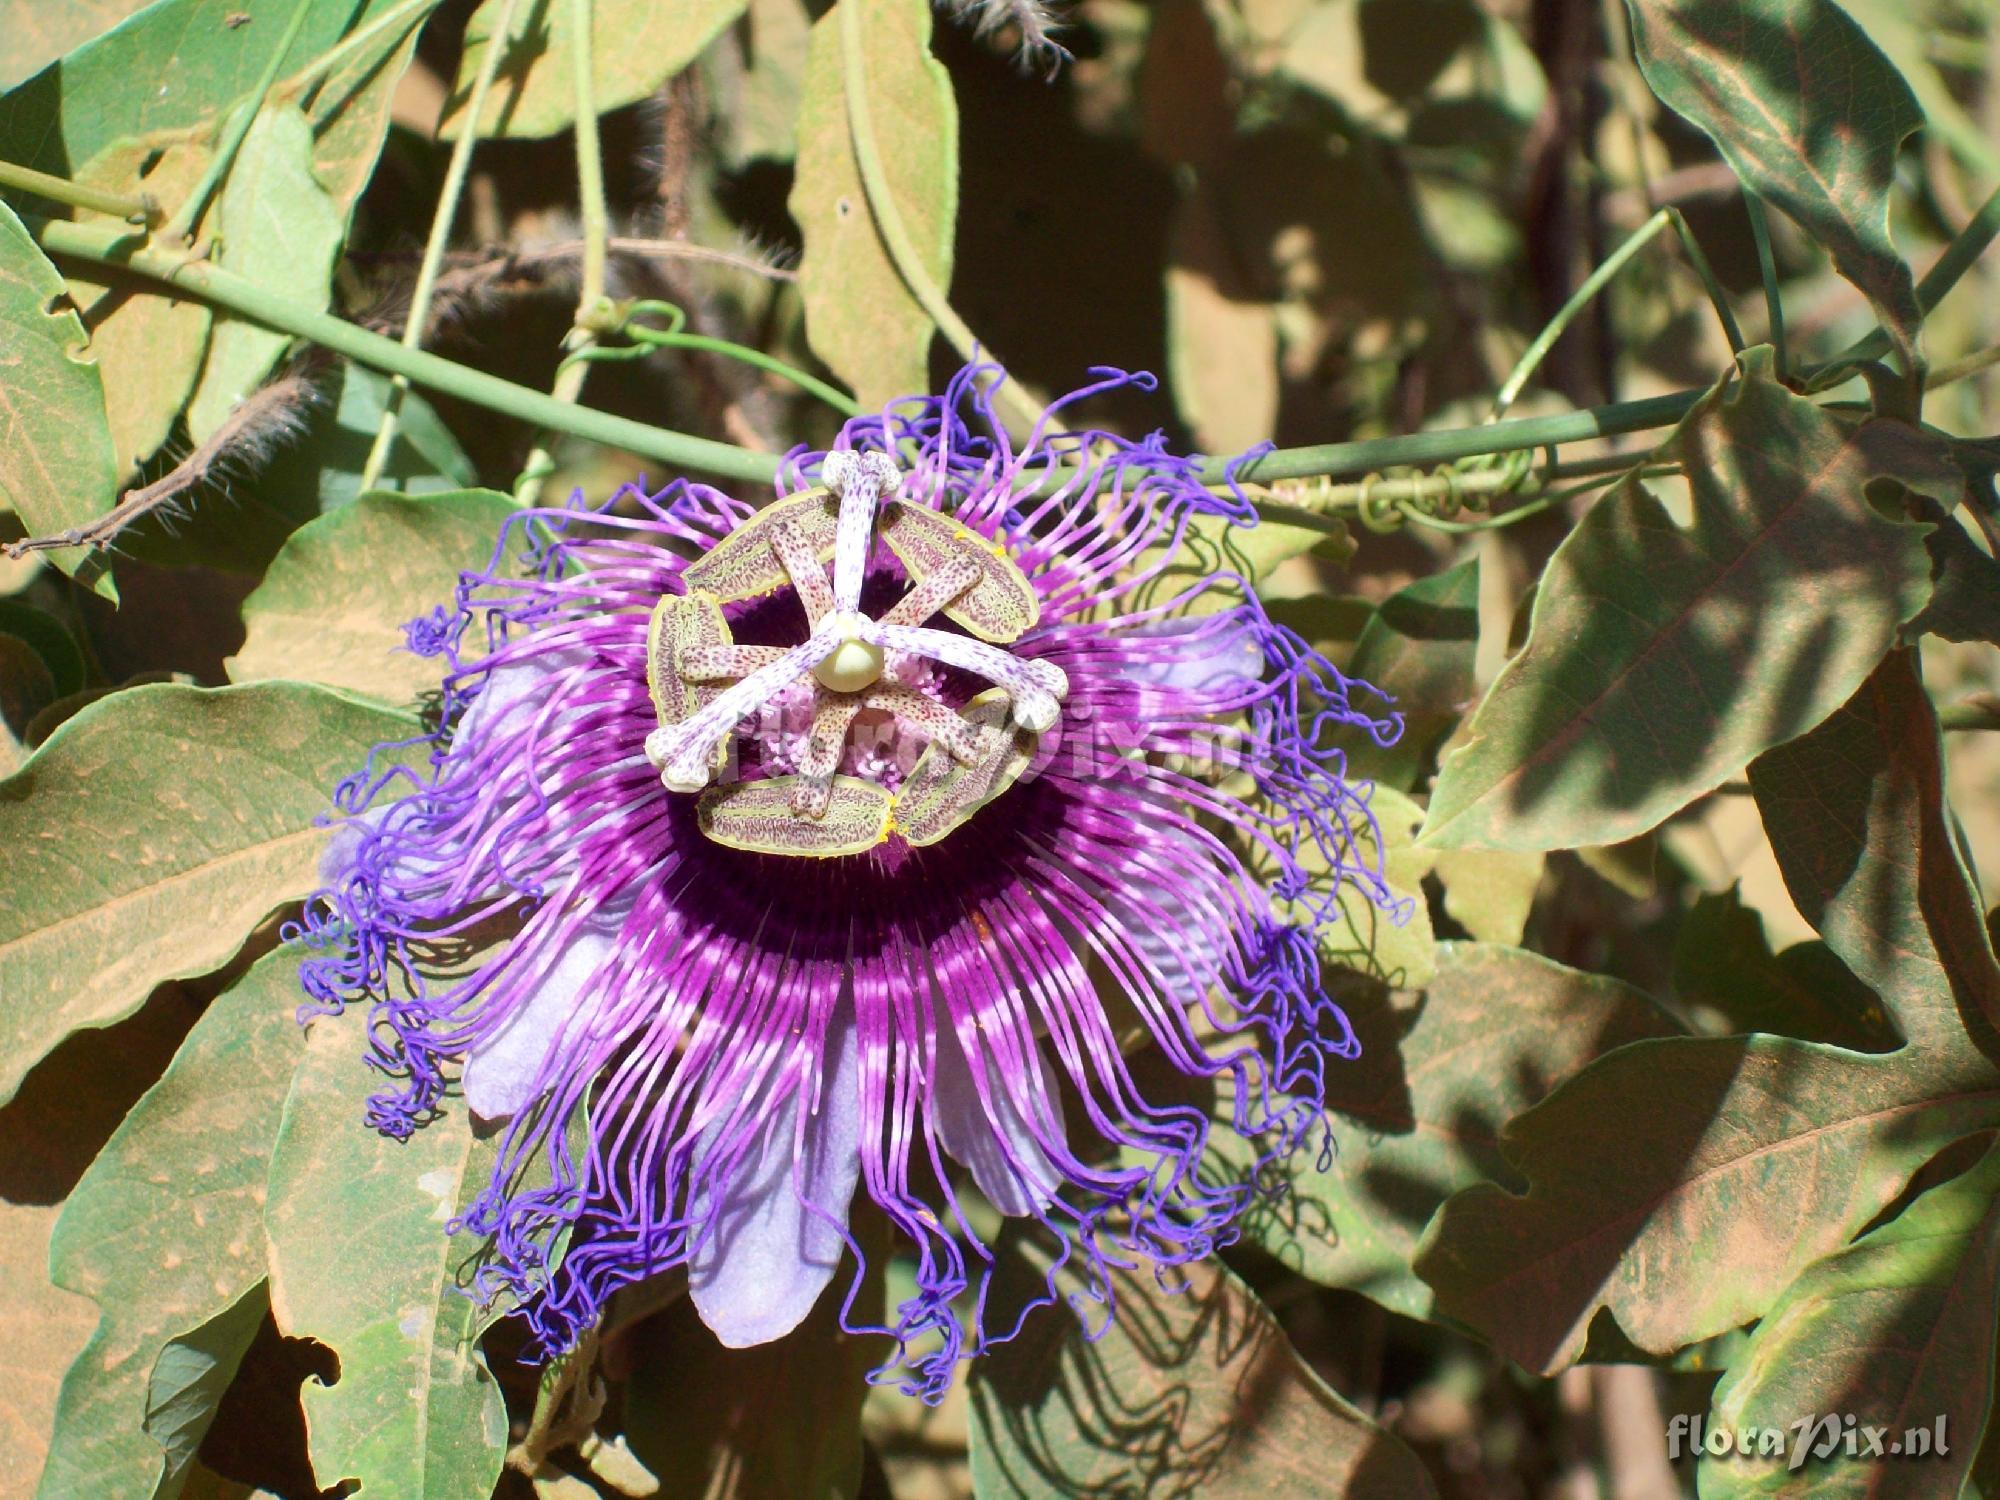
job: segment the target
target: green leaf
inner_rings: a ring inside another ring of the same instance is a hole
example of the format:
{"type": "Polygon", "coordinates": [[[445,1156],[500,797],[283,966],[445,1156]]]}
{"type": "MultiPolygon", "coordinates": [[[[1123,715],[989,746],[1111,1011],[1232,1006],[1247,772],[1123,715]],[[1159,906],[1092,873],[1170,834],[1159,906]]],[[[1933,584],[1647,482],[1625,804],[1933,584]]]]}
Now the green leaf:
{"type": "MultiPolygon", "coordinates": [[[[669,1481],[673,1492],[713,1500],[758,1500],[762,1497],[855,1497],[861,1492],[863,1461],[861,1414],[869,1369],[888,1352],[886,1342],[843,1333],[840,1324],[852,1263],[847,1262],[798,1329],[773,1342],[743,1350],[723,1347],[684,1298],[645,1329],[627,1388],[624,1427],[634,1455],[652,1473],[669,1481]]],[[[857,1318],[880,1319],[880,1281],[870,1278],[862,1292],[874,1302],[856,1309],[857,1318]]]]}
{"type": "Polygon", "coordinates": [[[179,1491],[221,1400],[268,1310],[268,1300],[261,1281],[229,1308],[215,1315],[200,1327],[168,1343],[160,1352],[148,1382],[144,1427],[166,1453],[166,1464],[160,1492],[169,1496],[179,1491]]]}
{"type": "Polygon", "coordinates": [[[0,1097],[11,1097],[28,1068],[74,1029],[106,1025],[134,1012],[154,986],[166,979],[211,972],[236,952],[247,932],[270,911],[313,890],[326,831],[312,822],[330,808],[331,788],[379,743],[409,737],[414,719],[297,683],[210,690],[161,683],[130,689],[93,703],[61,726],[18,773],[0,784],[0,846],[9,852],[0,895],[0,1097]]]}
{"type": "MultiPolygon", "coordinates": [[[[170,132],[189,140],[213,130],[228,110],[251,93],[296,9],[296,0],[158,0],[0,97],[0,158],[66,177],[118,140],[146,136],[163,147],[170,132]]],[[[328,78],[315,95],[312,123],[326,133],[327,165],[346,168],[329,174],[328,184],[346,204],[360,189],[351,167],[358,136],[379,139],[387,123],[388,98],[401,68],[383,65],[387,53],[400,47],[407,56],[406,35],[387,35],[328,78]]],[[[313,4],[285,61],[292,70],[330,49],[341,36],[398,5],[403,0],[368,0],[367,5],[313,4]]],[[[290,97],[282,79],[272,97],[290,97]]]]}
{"type": "MultiPolygon", "coordinates": [[[[303,108],[314,131],[313,161],[316,180],[345,212],[349,212],[371,179],[390,125],[393,100],[414,56],[422,28],[435,9],[408,16],[355,50],[305,96],[295,81],[281,79],[269,97],[273,103],[297,103],[303,108]]],[[[405,0],[368,0],[346,30],[353,34],[403,4],[405,0]]]]}
{"type": "Polygon", "coordinates": [[[0,631],[26,643],[46,668],[55,695],[64,696],[84,690],[86,669],[81,648],[65,626],[52,616],[14,599],[0,599],[0,631]]]}
{"type": "Polygon", "coordinates": [[[2000,1149],[1991,1149],[1970,1171],[1923,1194],[1886,1224],[1811,1266],[1763,1319],[1715,1392],[1711,1425],[1738,1433],[1749,1427],[1784,1430],[1783,1456],[1759,1457],[1740,1451],[1701,1462],[1700,1491],[1705,1500],[1758,1496],[1864,1496],[1877,1500],[1954,1495],[1971,1468],[1994,1393],[1994,1352],[2000,1291],[2000,1149]],[[1875,1433],[1892,1456],[1848,1455],[1843,1432],[1826,1457],[1789,1467],[1801,1435],[1814,1446],[1825,1441],[1828,1414],[1875,1433]],[[1917,1456],[1911,1440],[1919,1430],[1932,1442],[1926,1456],[1917,1456]]]}
{"type": "Polygon", "coordinates": [[[1192,1495],[1273,1499],[1338,1495],[1350,1500],[1419,1500],[1437,1495],[1421,1462],[1401,1441],[1375,1425],[1318,1378],[1293,1349],[1268,1311],[1234,1275],[1211,1260],[1178,1268],[1179,1294],[1162,1289],[1146,1271],[1111,1270],[1116,1316],[1086,1301],[1081,1306],[1102,1334],[1089,1340],[1075,1310],[1061,1301],[1036,1311],[1016,1338],[989,1351],[972,1367],[970,1457],[974,1492],[980,1500],[1047,1495],[1192,1495]]]}
{"type": "Polygon", "coordinates": [[[0,88],[9,88],[113,26],[147,4],[150,0],[66,0],[53,4],[48,0],[0,0],[0,37],[5,37],[5,50],[0,55],[0,88]]]}
{"type": "MultiPolygon", "coordinates": [[[[1503,1125],[1593,1059],[1629,1041],[1673,1034],[1674,1026],[1645,995],[1613,979],[1583,973],[1518,949],[1484,944],[1443,943],[1438,946],[1438,973],[1420,993],[1341,995],[1341,1001],[1363,1044],[1359,1058],[1328,1071],[1327,1107],[1333,1113],[1335,1156],[1323,1172],[1313,1158],[1310,1143],[1270,1176],[1289,1191],[1254,1203],[1244,1219],[1245,1234],[1286,1265],[1321,1284],[1351,1288],[1402,1314],[1427,1317],[1433,1293],[1409,1268],[1419,1237],[1435,1210],[1454,1192],[1484,1179],[1514,1180],[1498,1146],[1503,1125]]],[[[1211,1151],[1239,1174],[1249,1163],[1243,1142],[1226,1131],[1215,1134],[1211,1151]]],[[[1213,1111],[1218,1119],[1230,1118],[1226,1102],[1213,1111]]]]}
{"type": "Polygon", "coordinates": [[[718,109],[715,122],[717,155],[722,165],[734,172],[761,158],[789,162],[797,156],[796,128],[812,17],[802,0],[748,0],[743,23],[731,31],[743,41],[740,50],[726,42],[704,53],[704,63],[715,95],[726,103],[718,109]]]}
{"type": "MultiPolygon", "coordinates": [[[[104,268],[92,267],[69,274],[69,290],[89,332],[91,354],[102,374],[118,475],[126,478],[160,448],[191,393],[204,359],[212,318],[211,308],[197,299],[162,295],[158,283],[104,268]]],[[[150,193],[162,206],[179,203],[201,178],[211,159],[209,149],[197,142],[175,139],[163,147],[146,140],[130,139],[114,142],[78,171],[79,180],[124,194],[150,193]]],[[[83,222],[111,223],[109,215],[81,212],[83,222]]]]}
{"type": "MultiPolygon", "coordinates": [[[[824,14],[812,28],[799,117],[795,184],[787,205],[805,241],[799,275],[811,348],[852,390],[865,408],[930,390],[927,355],[935,326],[903,281],[875,225],[854,154],[847,116],[838,9],[824,14]]],[[[958,194],[958,116],[949,76],[930,53],[931,9],[923,0],[841,0],[863,6],[865,76],[872,124],[889,189],[924,267],[937,288],[949,289],[958,194]]]]}
{"type": "Polygon", "coordinates": [[[1808,735],[1761,755],[1749,768],[1750,784],[1793,903],[1855,974],[1879,995],[1899,1031],[1914,1044],[1943,1052],[1971,1050],[1966,1025],[1978,1027],[1990,1041],[2000,1020],[2000,976],[1977,894],[1961,860],[1945,798],[1943,754],[1935,718],[1919,677],[1914,650],[1889,655],[1852,700],[1808,735]]]}
{"type": "Polygon", "coordinates": [[[1726,381],[1695,407],[1660,452],[1686,467],[1693,498],[1693,524],[1682,529],[1635,475],[1589,510],[1553,555],[1536,594],[1527,646],[1507,664],[1440,771],[1423,839],[1437,845],[1546,850],[1615,842],[1646,830],[1741,769],[1755,754],[1809,730],[1848,699],[1926,600],[1930,587],[1924,523],[1884,517],[1863,494],[1871,481],[1887,477],[1935,483],[1939,462],[1930,441],[1899,424],[1875,419],[1855,425],[1786,391],[1771,378],[1768,350],[1746,355],[1742,378],[1726,381]]]}
{"type": "Polygon", "coordinates": [[[279,951],[260,960],[200,1017],[163,1077],[140,1100],[75,1188],[58,1222],[49,1254],[55,1284],[93,1298],[103,1313],[96,1331],[63,1380],[54,1438],[40,1493],[44,1500],[167,1493],[163,1444],[142,1425],[151,1406],[183,1455],[197,1442],[225,1378],[185,1387],[179,1381],[206,1357],[231,1364],[227,1343],[208,1324],[247,1298],[266,1276],[261,1210],[268,1159],[289,1081],[304,1042],[293,1012],[300,999],[296,955],[279,951]],[[169,1356],[169,1345],[190,1335],[193,1345],[169,1356]]]}
{"type": "MultiPolygon", "coordinates": [[[[38,248],[12,210],[0,202],[0,347],[5,348],[5,381],[0,383],[0,506],[13,509],[30,535],[58,534],[91,521],[111,507],[117,476],[103,382],[98,366],[86,356],[87,335],[76,313],[63,304],[67,293],[61,276],[38,248]]],[[[116,601],[109,575],[92,553],[66,548],[51,555],[59,568],[91,583],[95,593],[116,601]]]]}
{"type": "Polygon", "coordinates": [[[1956,96],[1932,51],[1950,13],[1941,6],[1906,0],[1839,0],[1842,9],[1859,25],[1901,75],[1923,111],[1928,132],[1944,142],[1965,166],[1980,177],[2000,175],[2000,148],[1956,96]]]}
{"type": "MultiPolygon", "coordinates": [[[[744,12],[746,0],[677,0],[670,5],[651,0],[593,0],[590,44],[592,107],[597,114],[640,101],[691,63],[717,34],[744,12]]],[[[480,136],[524,138],[546,137],[575,123],[577,94],[572,65],[573,6],[570,0],[533,0],[516,6],[509,45],[487,100],[480,136]]],[[[486,0],[468,21],[455,87],[439,132],[450,139],[461,131],[472,84],[499,20],[504,0],[486,0]]]]}
{"type": "Polygon", "coordinates": [[[1427,758],[1470,707],[1476,695],[1474,668],[1478,635],[1479,562],[1475,557],[1444,571],[1414,581],[1384,600],[1357,640],[1346,670],[1390,696],[1404,719],[1404,733],[1395,745],[1384,749],[1365,742],[1350,750],[1350,770],[1355,774],[1412,790],[1427,758]]]}
{"type": "Polygon", "coordinates": [[[1829,1043],[1861,1051],[1889,1051],[1901,1042],[1874,993],[1821,941],[1796,943],[1773,955],[1760,916],[1741,901],[1737,886],[1724,893],[1700,895],[1683,921],[1676,938],[1673,956],[1674,989],[1682,1005],[1708,1011],[1721,1024],[1707,1028],[1738,1033],[1760,1032],[1829,1043]]]}
{"type": "Polygon", "coordinates": [[[1867,295],[1902,348],[1913,352],[1922,318],[1910,269],[1896,252],[1889,229],[1890,191],[1899,146],[1924,120],[1907,84],[1861,29],[1832,0],[1628,0],[1638,58],[1646,80],[1666,104],[1706,133],[1751,191],[1780,207],[1830,253],[1838,270],[1867,295]]]}
{"type": "Polygon", "coordinates": [[[0,1283],[7,1287],[9,1316],[20,1327],[34,1329],[34,1337],[0,1340],[0,1431],[5,1431],[10,1470],[24,1488],[37,1477],[47,1455],[60,1383],[67,1368],[86,1343],[99,1320],[95,1303],[54,1286],[48,1272],[48,1244],[60,1209],[54,1205],[0,1202],[0,1283]]]}
{"type": "MultiPolygon", "coordinates": [[[[291,514],[326,513],[351,502],[361,493],[359,481],[393,388],[389,377],[350,362],[342,362],[301,441],[284,449],[254,483],[254,491],[291,514]]],[[[473,487],[478,482],[473,464],[429,402],[414,389],[403,394],[395,440],[376,484],[380,489],[422,494],[473,487]]]]}
{"type": "Polygon", "coordinates": [[[2000,975],[1944,816],[1937,731],[1908,651],[1887,658],[1848,704],[1812,733],[1757,760],[1751,779],[1794,900],[1861,980],[1873,982],[1910,1044],[1885,1056],[1769,1036],[1639,1042],[1605,1056],[1508,1127],[1503,1146],[1530,1183],[1526,1196],[1478,1185],[1452,1197],[1428,1231],[1415,1269],[1436,1289],[1438,1311],[1476,1327],[1521,1364],[1551,1372],[1575,1358],[1600,1307],[1639,1349],[1660,1355],[1761,1317],[1808,1263],[1837,1249],[1895,1198],[1915,1168],[1951,1142],[2000,1122],[2000,1074],[1962,1030],[1962,1019],[1989,1028],[2000,975]]]}
{"type": "Polygon", "coordinates": [[[1954,642],[1980,641],[2000,646],[2000,562],[1977,546],[1957,520],[1945,519],[1926,539],[1932,558],[1933,588],[1929,604],[1910,623],[1905,634],[1912,638],[1926,632],[1954,642]]]}
{"type": "Polygon", "coordinates": [[[1989,1067],[1900,1053],[1875,1057],[1780,1037],[1640,1041],[1606,1055],[1510,1124],[1502,1139],[1506,1156],[1529,1180],[1525,1197],[1494,1185],[1475,1185],[1449,1200],[1426,1234],[1414,1269],[1435,1289],[1437,1312],[1474,1327],[1518,1363],[1549,1374],[1564,1367],[1580,1353],[1591,1318],[1607,1308],[1632,1344],[1661,1355],[1760,1317],[1807,1264],[1838,1247],[1892,1201],[1912,1172],[1943,1146],[2000,1120],[2000,1080],[1989,1067]]]}
{"type": "Polygon", "coordinates": [[[399,1142],[363,1124],[364,1101],[381,1080],[363,1063],[363,1027],[323,1019],[314,1024],[272,1149],[264,1224],[269,1236],[272,1310],[281,1333],[324,1343],[340,1356],[340,1378],[330,1387],[309,1383],[303,1393],[314,1472],[322,1487],[358,1479],[362,1492],[420,1500],[472,1500],[490,1494],[499,1476],[508,1433],[504,1402],[472,1332],[478,1308],[460,1289],[459,1269],[478,1250],[475,1242],[446,1235],[445,1225],[489,1180],[493,1150],[475,1143],[465,1110],[449,1110],[399,1142]]]}
{"type": "MultiPolygon", "coordinates": [[[[222,267],[311,312],[322,312],[330,301],[332,273],[344,230],[344,213],[313,175],[311,125],[297,107],[275,102],[263,108],[251,126],[222,189],[218,208],[222,241],[217,260],[222,267]]],[[[217,321],[187,414],[190,430],[199,443],[215,433],[237,403],[260,385],[283,353],[290,337],[244,319],[225,315],[217,321]]]]}
{"type": "Polygon", "coordinates": [[[1522,853],[1501,850],[1449,849],[1437,851],[1431,872],[1442,887],[1444,912],[1473,938],[1487,943],[1520,944],[1544,873],[1545,857],[1538,852],[1522,853]]]}
{"type": "Polygon", "coordinates": [[[482,568],[491,559],[501,527],[516,509],[508,497],[493,491],[472,490],[415,498],[372,493],[294,532],[243,606],[246,636],[242,650],[225,665],[234,682],[288,677],[351,689],[399,704],[438,684],[440,663],[415,655],[406,646],[402,625],[436,603],[449,607],[461,570],[482,568]]]}

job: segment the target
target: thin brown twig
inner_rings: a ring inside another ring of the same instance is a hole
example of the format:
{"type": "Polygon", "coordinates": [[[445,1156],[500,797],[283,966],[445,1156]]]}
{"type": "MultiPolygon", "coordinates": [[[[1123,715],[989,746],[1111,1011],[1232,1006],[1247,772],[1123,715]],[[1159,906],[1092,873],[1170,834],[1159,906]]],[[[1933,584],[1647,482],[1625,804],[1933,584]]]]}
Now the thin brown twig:
{"type": "Polygon", "coordinates": [[[108,513],[84,525],[54,535],[30,537],[0,545],[0,551],[15,560],[36,552],[75,547],[107,548],[118,535],[135,523],[213,479],[225,467],[260,465],[277,447],[303,430],[306,412],[316,393],[306,375],[294,373],[273,382],[241,401],[214,433],[176,466],[146,486],[126,491],[108,513]]]}
{"type": "Polygon", "coordinates": [[[1683,203],[1693,199],[1720,195],[1736,191],[1740,180],[1725,162],[1700,163],[1662,174],[1646,185],[1618,189],[1606,194],[1601,202],[1607,218],[1624,225],[1637,226],[1663,205],[1683,203]]]}
{"type": "MultiPolygon", "coordinates": [[[[539,278],[532,290],[545,292],[559,285],[548,272],[570,270],[581,258],[583,241],[572,240],[531,248],[499,248],[449,267],[436,278],[423,342],[428,343],[437,329],[462,319],[486,298],[514,290],[498,285],[514,278],[539,278]]],[[[796,281],[797,272],[750,256],[680,241],[612,237],[606,242],[610,254],[640,260],[691,261],[719,265],[779,281],[796,281]]],[[[393,297],[362,321],[373,328],[398,323],[393,297]]]]}
{"type": "MultiPolygon", "coordinates": [[[[654,240],[613,236],[606,243],[612,253],[638,257],[694,260],[728,267],[770,279],[791,282],[798,280],[798,271],[757,257],[676,240],[654,240]]],[[[573,253],[580,253],[580,242],[561,247],[573,253]]]]}

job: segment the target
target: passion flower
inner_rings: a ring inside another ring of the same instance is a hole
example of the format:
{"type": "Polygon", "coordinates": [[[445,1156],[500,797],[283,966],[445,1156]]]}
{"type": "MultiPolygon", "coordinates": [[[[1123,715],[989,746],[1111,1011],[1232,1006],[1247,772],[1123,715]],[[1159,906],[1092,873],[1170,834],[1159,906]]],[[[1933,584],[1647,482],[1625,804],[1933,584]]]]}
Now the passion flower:
{"type": "MultiPolygon", "coordinates": [[[[725,1344],[756,1345],[795,1328],[859,1244],[848,1225],[858,1190],[880,1205],[916,1275],[888,1330],[912,1390],[941,1395],[958,1360],[1017,1327],[985,1328],[991,1214],[1032,1221],[1106,1295],[1105,1265],[1186,1263],[1227,1242],[1255,1183],[1198,1171],[1213,1123],[1181,1100],[1148,1098],[1129,1059],[1149,1045],[1180,1074],[1232,1082],[1233,1126],[1266,1158],[1294,1149],[1318,1115],[1325,1059],[1355,1052],[1353,1033],[1321,987],[1315,937],[1353,881],[1385,904],[1364,789],[1345,782],[1342,734],[1392,740],[1399,721],[1266,612],[1234,574],[1193,561],[1218,534],[1255,519],[1239,492],[1215,495],[1162,442],[1041,428],[1017,451],[992,419],[986,371],[967,369],[945,393],[847,423],[833,452],[795,452],[760,505],[690,482],[513,518],[486,572],[465,574],[453,609],[412,624],[411,649],[444,657],[442,716],[422,775],[373,762],[338,789],[344,821],[306,926],[323,951],[304,970],[315,1009],[370,1002],[373,1062],[397,1080],[371,1107],[375,1127],[404,1135],[445,1107],[454,1078],[475,1116],[507,1121],[492,1181],[453,1227],[493,1239],[480,1290],[511,1292],[545,1348],[568,1348],[622,1285],[681,1268],[699,1313],[725,1344]]],[[[1104,371],[1076,400],[1143,377],[1104,371]]]]}

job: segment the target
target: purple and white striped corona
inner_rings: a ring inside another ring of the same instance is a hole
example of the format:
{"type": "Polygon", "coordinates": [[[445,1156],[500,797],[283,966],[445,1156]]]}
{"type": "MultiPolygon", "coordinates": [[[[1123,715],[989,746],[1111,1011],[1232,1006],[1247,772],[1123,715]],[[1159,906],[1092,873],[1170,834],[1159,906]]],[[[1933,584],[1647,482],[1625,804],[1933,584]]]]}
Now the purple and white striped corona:
{"type": "MultiPolygon", "coordinates": [[[[859,1192],[878,1204],[914,1265],[916,1293],[887,1317],[907,1387],[935,1399],[961,1359],[1019,1326],[985,1326],[994,1214],[1021,1220],[1092,1286],[1109,1264],[1184,1264],[1225,1242],[1255,1186],[1197,1172],[1211,1128],[1235,1127],[1265,1159],[1293,1149],[1318,1118],[1324,1064],[1356,1043],[1320,982],[1314,929],[1337,914],[1343,882],[1386,904],[1364,792],[1343,781],[1342,735],[1392,740],[1398,719],[1267,615],[1234,575],[1196,563],[1198,539],[1255,519],[1239,493],[1216,497],[1162,443],[1043,428],[1019,451],[995,436],[986,371],[966,370],[944,394],[849,422],[832,453],[794,452],[761,508],[692,482],[511,520],[487,572],[464,575],[455,606],[411,625],[412,647],[445,658],[443,724],[417,774],[385,748],[336,795],[346,814],[305,926],[320,952],[304,970],[314,1009],[370,1002],[373,1061],[393,1078],[370,1123],[399,1136],[421,1127],[457,1078],[473,1115],[507,1122],[493,1179],[456,1226],[494,1240],[482,1290],[513,1290],[544,1347],[567,1348],[623,1284],[682,1267],[699,1314],[727,1345],[783,1336],[862,1252],[848,1225],[859,1192]],[[1184,1075],[1231,1080],[1235,1118],[1222,1125],[1141,1089],[1128,1060],[1147,1047],[1184,1075]]],[[[1136,377],[1105,371],[1063,407],[1136,377]]]]}

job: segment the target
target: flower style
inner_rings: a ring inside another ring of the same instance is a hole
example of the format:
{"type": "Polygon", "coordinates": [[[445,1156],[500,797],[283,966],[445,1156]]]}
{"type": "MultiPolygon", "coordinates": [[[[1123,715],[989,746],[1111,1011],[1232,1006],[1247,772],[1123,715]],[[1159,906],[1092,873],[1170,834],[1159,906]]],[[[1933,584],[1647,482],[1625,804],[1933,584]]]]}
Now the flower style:
{"type": "MultiPolygon", "coordinates": [[[[371,1060],[397,1081],[371,1105],[374,1126],[407,1135],[441,1105],[454,1069],[474,1115],[507,1122],[493,1178],[455,1226],[493,1239],[479,1290],[513,1292],[545,1348],[568,1348],[622,1285],[682,1267],[698,1312],[725,1344],[756,1345],[796,1327],[858,1244],[849,1215],[862,1184],[914,1259],[916,1292],[888,1320],[906,1387],[935,1399],[961,1359],[1012,1332],[985,1326],[993,1220],[968,1193],[1039,1229],[1102,1292],[1108,1265],[1187,1263],[1226,1242],[1255,1185],[1198,1173],[1211,1123],[1180,1101],[1146,1098],[1128,1058],[1147,1041],[1180,1073],[1233,1082],[1233,1120],[1264,1161],[1295,1148],[1319,1115],[1324,1063],[1357,1045],[1320,983],[1314,937],[1352,881],[1387,906],[1365,792],[1343,780],[1342,730],[1390,742],[1401,725],[1263,609],[1235,575],[1196,563],[1202,538],[1255,518],[1238,490],[1212,495],[1163,442],[1039,428],[1017,452],[992,418],[989,370],[969,368],[943,394],[849,422],[831,453],[794,452],[761,510],[698,483],[513,518],[486,572],[465,574],[455,605],[411,625],[412,648],[445,658],[442,720],[421,773],[387,747],[342,786],[326,889],[307,911],[312,1009],[371,1003],[371,1060]]],[[[1144,377],[1104,370],[1073,402],[1144,377]]]]}

